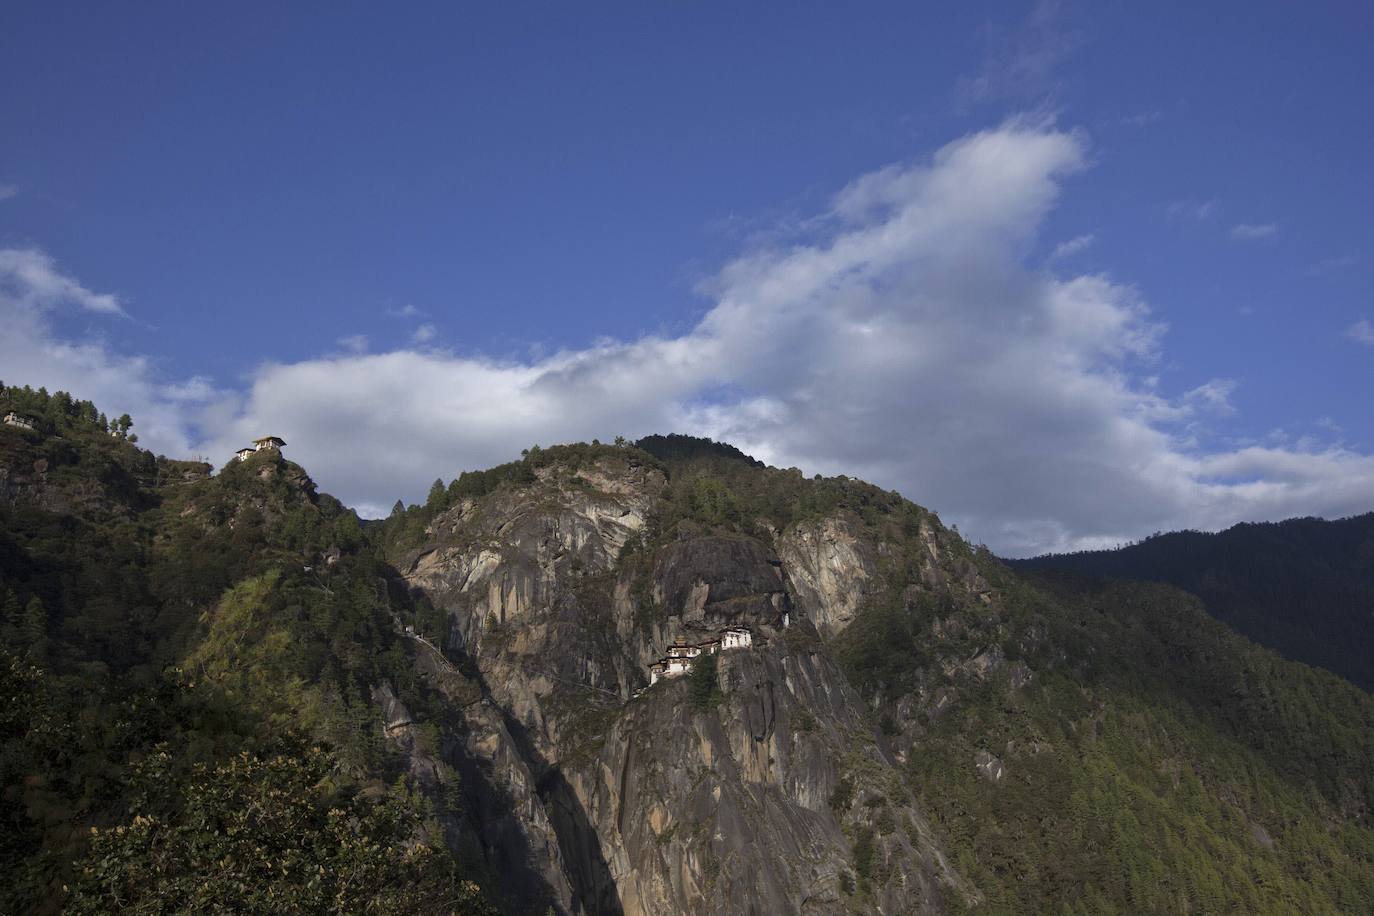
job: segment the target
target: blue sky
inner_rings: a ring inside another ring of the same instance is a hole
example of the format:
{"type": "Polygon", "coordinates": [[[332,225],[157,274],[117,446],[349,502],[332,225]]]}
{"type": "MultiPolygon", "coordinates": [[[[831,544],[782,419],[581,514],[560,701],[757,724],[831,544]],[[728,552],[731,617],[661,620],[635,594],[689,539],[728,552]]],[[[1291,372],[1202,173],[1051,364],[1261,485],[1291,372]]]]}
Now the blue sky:
{"type": "Polygon", "coordinates": [[[1365,4],[969,3],[939,14],[907,4],[655,4],[307,5],[81,7],[48,2],[9,5],[0,39],[0,320],[0,379],[62,386],[136,418],[145,441],[166,452],[224,458],[238,439],[271,425],[324,486],[369,513],[423,495],[432,479],[508,458],[529,443],[678,429],[726,437],[776,463],[871,478],[938,510],[972,536],[1010,554],[1109,543],[1166,528],[1374,509],[1374,421],[1365,405],[1374,375],[1373,105],[1374,9],[1365,4]]]}

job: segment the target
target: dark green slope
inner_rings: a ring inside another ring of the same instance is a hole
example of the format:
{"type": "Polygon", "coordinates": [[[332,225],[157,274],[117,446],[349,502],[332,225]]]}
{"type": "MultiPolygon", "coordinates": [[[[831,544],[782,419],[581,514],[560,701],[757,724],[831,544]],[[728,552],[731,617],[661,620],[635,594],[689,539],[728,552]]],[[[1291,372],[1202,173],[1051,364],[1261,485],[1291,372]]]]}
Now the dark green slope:
{"type": "Polygon", "coordinates": [[[34,420],[34,430],[0,427],[0,912],[420,912],[487,908],[439,837],[434,804],[414,792],[380,739],[367,687],[387,679],[408,696],[413,678],[390,615],[414,615],[405,593],[389,588],[389,569],[376,558],[352,512],[316,490],[303,470],[271,452],[229,466],[212,478],[208,465],[162,459],[137,448],[125,422],[110,428],[93,406],[57,392],[0,389],[0,414],[16,409],[34,420]]]}
{"type": "Polygon", "coordinates": [[[1020,569],[1060,569],[1087,575],[1165,582],[1197,595],[1212,614],[1247,636],[1289,658],[1328,669],[1369,690],[1374,690],[1374,513],[1333,521],[1305,518],[1276,523],[1242,524],[1216,534],[1187,531],[1160,535],[1117,550],[1043,556],[1010,564],[1020,569]]]}

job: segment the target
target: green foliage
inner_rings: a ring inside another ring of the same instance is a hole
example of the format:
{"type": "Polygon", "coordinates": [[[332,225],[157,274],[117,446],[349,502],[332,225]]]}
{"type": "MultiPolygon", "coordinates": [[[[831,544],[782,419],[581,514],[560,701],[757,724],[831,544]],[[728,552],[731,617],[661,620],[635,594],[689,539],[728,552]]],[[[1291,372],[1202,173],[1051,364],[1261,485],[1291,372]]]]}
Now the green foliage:
{"type": "Polygon", "coordinates": [[[722,481],[711,477],[699,477],[693,481],[689,492],[688,499],[692,517],[709,525],[721,525],[738,522],[740,517],[738,505],[732,493],[722,481]]]}
{"type": "Polygon", "coordinates": [[[403,792],[372,798],[331,788],[332,759],[319,747],[269,756],[242,752],[214,765],[196,764],[187,779],[175,780],[171,755],[159,749],[137,764],[131,778],[152,794],[175,784],[178,794],[170,815],[132,809],[130,821],[103,829],[92,827],[89,850],[77,863],[67,911],[92,914],[116,911],[173,913],[238,912],[404,913],[450,911],[495,914],[474,883],[461,881],[442,850],[418,839],[424,813],[416,798],[403,792]]]}
{"type": "Polygon", "coordinates": [[[693,709],[699,712],[709,711],[719,705],[723,697],[718,685],[718,677],[717,658],[715,654],[703,652],[694,659],[688,674],[688,697],[693,709]]]}
{"type": "MultiPolygon", "coordinates": [[[[635,447],[644,451],[664,462],[677,463],[703,458],[740,462],[747,466],[758,468],[765,467],[764,463],[747,455],[738,449],[726,443],[718,443],[709,439],[676,434],[665,435],[651,435],[634,442],[635,447]]],[[[625,444],[623,438],[617,436],[617,445],[625,444]]]]}
{"type": "Polygon", "coordinates": [[[838,780],[829,798],[829,806],[837,815],[841,815],[848,810],[852,803],[855,795],[855,786],[852,778],[847,776],[838,780]]]}
{"type": "Polygon", "coordinates": [[[1368,624],[1368,609],[1374,605],[1374,513],[1335,521],[1307,518],[1276,523],[1242,524],[1217,534],[1189,531],[1158,535],[1122,549],[1046,556],[1014,564],[1021,568],[1069,571],[1089,575],[1167,582],[1199,596],[1210,613],[1255,641],[1287,657],[1329,669],[1368,690],[1374,690],[1374,630],[1368,624]]]}
{"type": "MultiPolygon", "coordinates": [[[[412,601],[350,510],[316,490],[304,470],[272,453],[232,462],[213,478],[204,464],[161,460],[108,433],[97,410],[61,396],[10,388],[0,394],[39,420],[36,432],[0,432],[0,466],[23,475],[45,467],[38,489],[0,505],[0,911],[136,911],[487,912],[470,883],[463,882],[431,819],[462,804],[455,773],[446,774],[448,791],[426,801],[395,781],[403,764],[384,743],[370,690],[391,683],[423,728],[445,713],[420,684],[394,629],[398,618],[440,631],[443,614],[412,601]]],[[[113,429],[126,434],[132,422],[120,417],[113,429]]]]}
{"type": "Polygon", "coordinates": [[[874,830],[870,827],[862,827],[857,830],[853,844],[853,852],[854,870],[858,879],[859,889],[865,892],[869,889],[875,873],[875,859],[874,830]]]}
{"type": "Polygon", "coordinates": [[[934,646],[927,637],[931,621],[953,612],[954,608],[947,598],[938,598],[922,594],[913,605],[906,606],[885,602],[867,608],[834,642],[833,649],[857,688],[870,695],[881,691],[889,695],[913,689],[920,674],[932,659],[929,652],[934,646]]]}
{"type": "Polygon", "coordinates": [[[1374,796],[1374,699],[1330,675],[1280,660],[1210,620],[1190,597],[1160,586],[1097,583],[1058,578],[1038,580],[1039,588],[1002,579],[1004,606],[974,615],[952,604],[877,605],[866,609],[834,645],[848,674],[868,695],[894,698],[943,685],[958,699],[956,709],[908,725],[909,788],[946,835],[961,871],[985,895],[988,912],[1040,913],[1074,899],[1099,912],[1366,912],[1374,903],[1374,833],[1359,813],[1374,796]],[[1022,647],[1036,678],[1032,687],[1012,692],[1003,679],[952,678],[945,672],[990,645],[1022,647]],[[972,764],[977,751],[995,746],[1008,772],[996,785],[979,776],[972,764]]]}

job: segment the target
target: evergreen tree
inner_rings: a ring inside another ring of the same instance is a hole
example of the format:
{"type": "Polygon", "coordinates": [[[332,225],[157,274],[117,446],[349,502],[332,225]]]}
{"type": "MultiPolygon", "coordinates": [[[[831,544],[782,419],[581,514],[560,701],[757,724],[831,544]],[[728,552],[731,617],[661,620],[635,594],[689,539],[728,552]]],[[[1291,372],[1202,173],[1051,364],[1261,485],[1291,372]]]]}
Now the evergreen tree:
{"type": "Polygon", "coordinates": [[[7,646],[13,646],[19,643],[22,630],[22,608],[17,594],[6,585],[0,595],[0,644],[7,646]]]}
{"type": "Polygon", "coordinates": [[[717,659],[714,654],[705,652],[694,659],[689,675],[689,698],[692,705],[697,711],[706,711],[719,703],[720,697],[717,680],[717,659]]]}
{"type": "Polygon", "coordinates": [[[22,634],[24,642],[28,645],[30,653],[36,658],[41,659],[46,656],[48,623],[47,616],[47,611],[39,597],[35,595],[29,600],[24,612],[22,626],[22,634]]]}
{"type": "Polygon", "coordinates": [[[436,479],[433,484],[429,492],[426,503],[426,509],[434,512],[441,511],[446,508],[447,496],[447,490],[442,479],[436,479]]]}

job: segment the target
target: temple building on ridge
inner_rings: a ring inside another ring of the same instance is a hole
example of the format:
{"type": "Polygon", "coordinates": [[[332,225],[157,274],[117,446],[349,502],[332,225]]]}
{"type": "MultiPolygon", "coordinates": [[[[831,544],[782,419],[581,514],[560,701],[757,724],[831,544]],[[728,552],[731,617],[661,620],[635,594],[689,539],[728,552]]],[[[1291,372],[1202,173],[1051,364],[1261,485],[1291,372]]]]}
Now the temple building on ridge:
{"type": "Polygon", "coordinates": [[[235,454],[235,460],[244,461],[260,451],[269,450],[279,452],[287,444],[284,440],[275,436],[268,436],[254,440],[254,446],[239,449],[235,454]]]}

